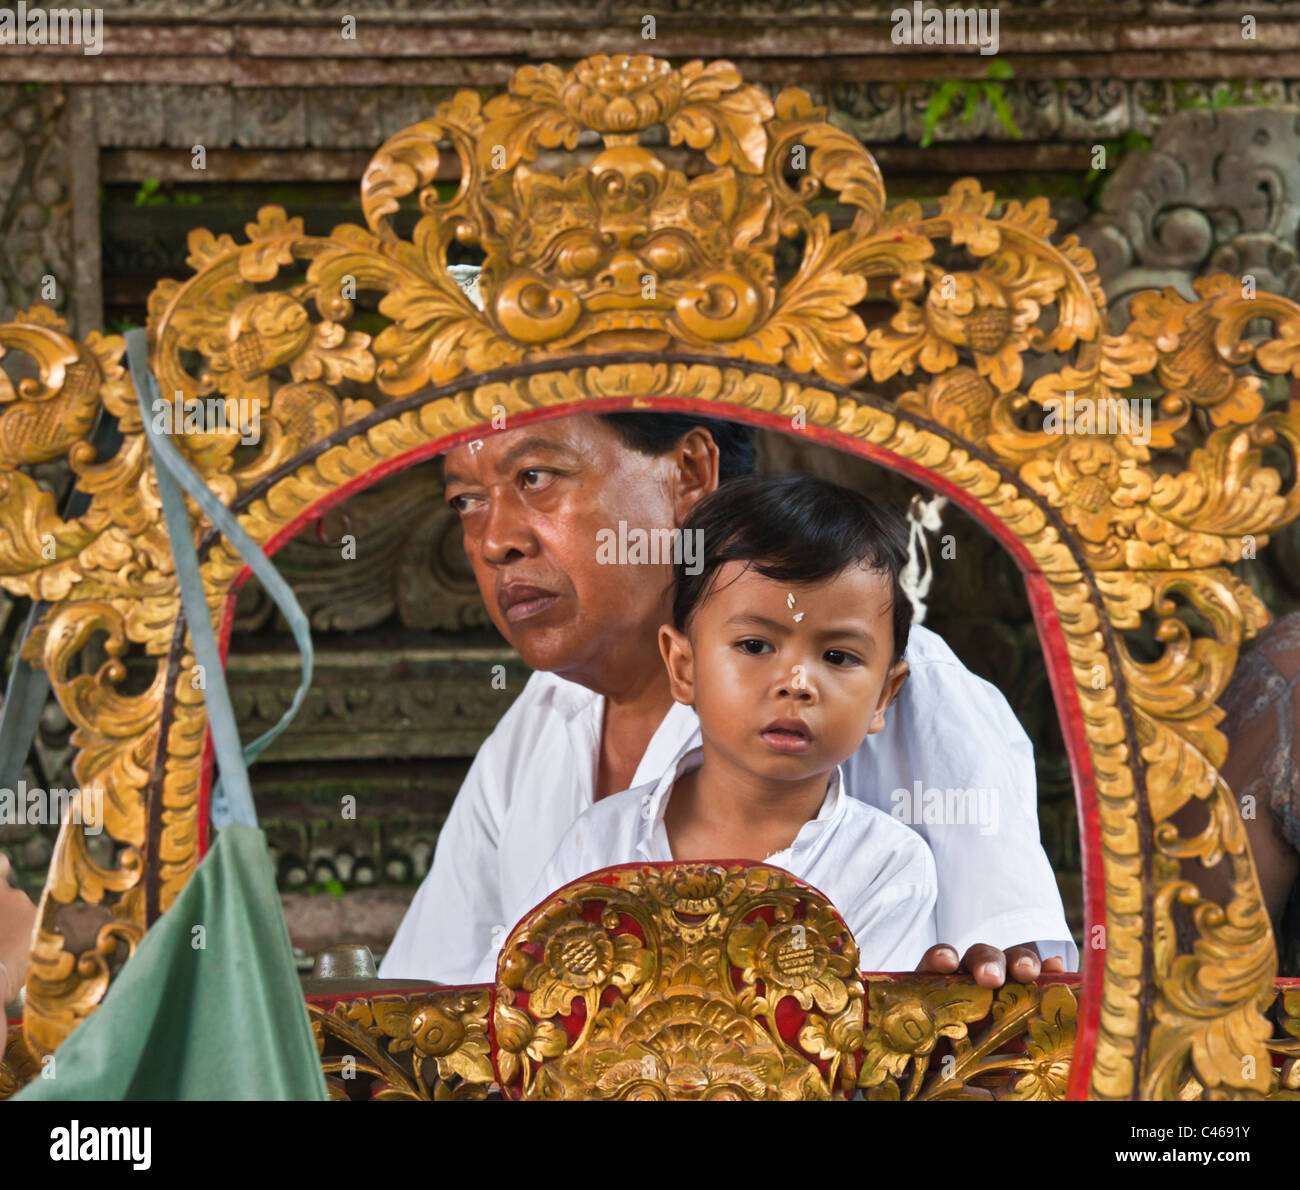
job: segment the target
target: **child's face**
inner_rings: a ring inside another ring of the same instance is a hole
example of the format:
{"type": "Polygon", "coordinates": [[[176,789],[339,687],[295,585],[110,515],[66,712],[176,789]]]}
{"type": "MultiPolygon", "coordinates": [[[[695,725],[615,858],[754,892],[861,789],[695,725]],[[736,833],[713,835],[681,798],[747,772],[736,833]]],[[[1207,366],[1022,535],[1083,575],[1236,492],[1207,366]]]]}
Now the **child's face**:
{"type": "Polygon", "coordinates": [[[865,736],[884,727],[884,712],[908,672],[905,660],[893,664],[892,613],[889,578],[857,564],[817,584],[793,584],[769,579],[740,561],[722,566],[705,601],[697,608],[687,637],[666,624],[660,628],[660,644],[676,701],[695,706],[705,738],[734,764],[757,775],[795,779],[834,767],[856,751],[865,736]],[[781,732],[781,726],[802,727],[802,734],[781,732]]]}

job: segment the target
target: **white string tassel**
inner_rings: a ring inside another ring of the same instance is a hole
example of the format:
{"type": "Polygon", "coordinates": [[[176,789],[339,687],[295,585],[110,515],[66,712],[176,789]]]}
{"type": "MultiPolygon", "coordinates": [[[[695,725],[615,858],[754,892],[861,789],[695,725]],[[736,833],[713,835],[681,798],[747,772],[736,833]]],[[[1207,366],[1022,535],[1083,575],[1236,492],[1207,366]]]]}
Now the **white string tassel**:
{"type": "Polygon", "coordinates": [[[470,265],[449,265],[448,271],[472,303],[480,310],[486,309],[479,288],[479,281],[482,270],[480,266],[470,265]]]}
{"type": "Polygon", "coordinates": [[[900,585],[913,607],[912,624],[924,623],[926,612],[925,600],[933,579],[933,573],[925,531],[936,532],[942,527],[940,513],[949,501],[946,497],[936,496],[925,502],[919,494],[913,496],[909,509],[908,560],[900,575],[900,585]],[[925,558],[925,574],[921,575],[920,554],[925,558]]]}

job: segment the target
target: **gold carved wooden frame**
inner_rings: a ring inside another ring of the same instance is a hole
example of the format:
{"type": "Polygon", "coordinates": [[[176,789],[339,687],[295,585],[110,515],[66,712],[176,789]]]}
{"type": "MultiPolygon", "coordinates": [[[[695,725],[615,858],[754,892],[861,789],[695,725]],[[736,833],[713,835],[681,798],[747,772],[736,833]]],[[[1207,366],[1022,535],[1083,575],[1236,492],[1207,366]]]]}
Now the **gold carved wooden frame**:
{"type": "MultiPolygon", "coordinates": [[[[995,203],[971,178],[955,183],[930,214],[914,201],[889,206],[876,161],[794,86],[771,98],[728,63],[596,56],[572,67],[526,66],[488,103],[466,90],[380,148],[361,181],[365,224],[314,237],[279,207],[262,208],[242,243],[198,229],[189,236],[191,279],[161,282],[149,299],[149,358],[163,394],[258,402],[263,438],[251,457],[236,454],[239,430],[177,438],[192,464],[269,553],[325,508],[387,473],[497,430],[580,410],[691,409],[809,436],[897,469],[950,496],[1012,550],[1027,581],[1074,767],[1085,854],[1088,935],[1081,978],[983,994],[965,979],[870,978],[857,1001],[873,1024],[834,1042],[855,1056],[854,1083],[876,1097],[944,1097],[916,1059],[880,1042],[881,1013],[980,1050],[968,1029],[981,1015],[1020,1022],[1041,1077],[1021,1098],[1069,1095],[1111,1099],[1294,1096],[1300,991],[1276,979],[1277,951],[1236,804],[1216,769],[1226,753],[1216,705],[1243,645],[1268,619],[1262,603],[1228,568],[1300,512],[1300,489],[1263,460],[1271,448],[1297,456],[1300,401],[1265,412],[1263,376],[1300,377],[1300,306],[1221,275],[1198,282],[1196,302],[1168,290],[1137,296],[1127,331],[1113,336],[1091,256],[1071,237],[1056,245],[1046,201],[995,203]],[[1137,431],[1049,433],[1043,409],[1068,396],[1103,404],[1139,390],[1155,398],[1149,443],[1137,431]],[[1235,877],[1228,904],[1204,901],[1180,866],[1224,857],[1235,877]],[[446,272],[453,239],[484,253],[481,312],[446,272]],[[1155,618],[1164,653],[1147,663],[1125,647],[1144,612],[1155,618]],[[446,202],[435,191],[442,142],[460,162],[460,187],[446,202]],[[601,143],[561,174],[541,168],[538,155],[577,150],[584,132],[601,143]],[[1185,838],[1171,820],[1193,798],[1210,808],[1205,831],[1185,838]],[[797,271],[777,276],[776,246],[803,239],[797,271]],[[852,217],[838,231],[811,203],[829,195],[852,217]],[[365,296],[378,296],[379,334],[360,329],[365,296]],[[670,148],[642,145],[642,132],[663,125],[670,148]],[[1195,942],[1179,941],[1177,913],[1194,923],[1195,942]],[[396,224],[413,202],[419,218],[408,236],[396,224]],[[1265,1013],[1280,1000],[1282,1040],[1265,1013]]],[[[97,865],[77,824],[64,824],[41,900],[21,1033],[12,1033],[0,1089],[19,1084],[99,1004],[117,969],[192,874],[204,848],[211,759],[151,463],[119,335],[72,340],[56,315],[38,305],[0,328],[0,350],[26,357],[35,375],[15,384],[0,374],[0,580],[9,592],[50,603],[24,654],[45,669],[75,730],[77,783],[106,791],[106,829],[121,849],[115,867],[97,865]],[[66,522],[23,467],[66,457],[91,503],[66,522]],[[157,661],[144,693],[123,693],[120,655],[130,643],[157,661]],[[86,441],[100,407],[118,419],[124,440],[109,458],[86,441]],[[77,673],[76,657],[97,638],[111,659],[95,673],[77,673]]],[[[490,988],[323,1000],[311,1008],[323,1054],[331,1036],[369,1054],[387,1095],[482,1096],[512,1021],[490,1022],[490,988]]],[[[191,505],[213,619],[225,634],[244,564],[191,505]]],[[[554,1033],[508,1043],[553,1058],[554,1033]]]]}

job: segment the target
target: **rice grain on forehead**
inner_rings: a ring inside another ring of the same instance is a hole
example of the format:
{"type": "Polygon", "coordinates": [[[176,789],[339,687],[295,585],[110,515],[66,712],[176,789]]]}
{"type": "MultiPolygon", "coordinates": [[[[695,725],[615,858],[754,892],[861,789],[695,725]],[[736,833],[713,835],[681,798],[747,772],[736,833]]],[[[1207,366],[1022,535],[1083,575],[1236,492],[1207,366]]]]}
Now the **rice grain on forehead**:
{"type": "Polygon", "coordinates": [[[695,507],[682,529],[683,534],[700,533],[704,558],[693,575],[682,565],[674,566],[673,623],[683,633],[694,611],[711,596],[719,573],[726,562],[739,561],[766,577],[782,582],[813,583],[832,577],[857,564],[886,577],[890,585],[894,660],[902,658],[911,626],[911,607],[899,582],[907,560],[907,532],[899,512],[860,493],[812,476],[795,475],[778,477],[750,476],[724,483],[695,507]]]}

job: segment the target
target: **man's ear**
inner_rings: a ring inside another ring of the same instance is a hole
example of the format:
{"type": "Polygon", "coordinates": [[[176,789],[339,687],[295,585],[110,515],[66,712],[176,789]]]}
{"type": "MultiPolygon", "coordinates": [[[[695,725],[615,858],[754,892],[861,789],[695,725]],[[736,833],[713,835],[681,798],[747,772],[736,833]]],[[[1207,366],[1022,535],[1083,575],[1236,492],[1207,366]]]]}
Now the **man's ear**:
{"type": "Polygon", "coordinates": [[[676,526],[681,526],[699,501],[716,489],[719,481],[720,456],[711,434],[704,427],[696,426],[689,430],[677,444],[671,456],[673,465],[672,488],[676,526]]]}
{"type": "Polygon", "coordinates": [[[885,710],[893,701],[910,671],[910,666],[904,658],[893,663],[887,674],[867,734],[873,734],[883,729],[885,721],[885,710]]]}
{"type": "Polygon", "coordinates": [[[693,652],[688,638],[669,624],[662,624],[659,630],[659,647],[668,672],[671,692],[675,701],[688,706],[694,706],[694,665],[693,652]]]}

